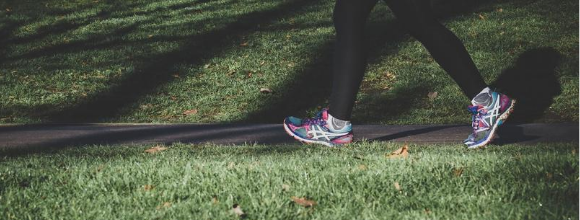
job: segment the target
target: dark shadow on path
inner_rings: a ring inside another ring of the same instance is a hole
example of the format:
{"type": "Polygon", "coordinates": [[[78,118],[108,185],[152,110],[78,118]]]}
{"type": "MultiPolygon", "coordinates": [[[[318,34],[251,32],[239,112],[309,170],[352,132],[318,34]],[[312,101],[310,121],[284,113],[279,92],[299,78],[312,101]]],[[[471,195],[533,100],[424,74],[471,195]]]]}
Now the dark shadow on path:
{"type": "Polygon", "coordinates": [[[413,136],[429,133],[446,129],[453,128],[461,127],[465,127],[466,126],[458,125],[443,125],[441,126],[435,126],[423,128],[408,130],[402,132],[398,132],[393,134],[383,136],[376,138],[370,140],[374,141],[391,141],[397,139],[413,136]]]}
{"type": "Polygon", "coordinates": [[[238,144],[277,144],[294,143],[293,139],[284,132],[280,125],[263,124],[259,125],[227,124],[186,124],[164,125],[125,125],[105,126],[89,124],[57,125],[33,125],[0,127],[0,134],[6,137],[13,135],[20,135],[20,137],[30,137],[26,140],[9,139],[0,145],[0,149],[4,148],[2,154],[8,156],[17,156],[45,152],[56,152],[62,149],[81,146],[100,145],[164,144],[169,145],[175,143],[189,143],[193,144],[210,143],[225,145],[238,144]],[[45,132],[53,131],[49,134],[45,132]]]}
{"type": "Polygon", "coordinates": [[[517,100],[517,103],[512,114],[507,122],[514,123],[527,123],[543,117],[545,112],[552,105],[554,97],[561,93],[561,86],[556,75],[556,69],[560,62],[561,56],[557,51],[551,48],[539,48],[526,51],[519,56],[514,66],[505,70],[491,86],[496,88],[500,91],[517,100]]]}
{"type": "MultiPolygon", "coordinates": [[[[285,133],[280,124],[172,124],[168,125],[152,124],[131,125],[127,124],[63,124],[43,125],[5,126],[0,126],[0,157],[16,157],[39,153],[53,154],[63,149],[79,147],[104,146],[116,147],[121,146],[138,146],[145,147],[159,144],[170,145],[176,143],[181,143],[193,145],[212,143],[222,147],[227,147],[244,144],[258,144],[271,145],[261,149],[265,152],[277,151],[281,153],[295,150],[300,144],[285,133]],[[291,146],[287,149],[280,151],[274,150],[272,146],[287,146],[291,146]]],[[[470,125],[355,125],[356,141],[364,140],[405,143],[428,144],[447,144],[460,145],[471,131],[470,125]]],[[[497,139],[491,143],[495,145],[514,144],[527,144],[545,142],[552,143],[561,142],[578,143],[578,123],[561,123],[559,124],[506,124],[499,129],[497,139]]],[[[261,150],[254,152],[259,154],[261,150]]]]}

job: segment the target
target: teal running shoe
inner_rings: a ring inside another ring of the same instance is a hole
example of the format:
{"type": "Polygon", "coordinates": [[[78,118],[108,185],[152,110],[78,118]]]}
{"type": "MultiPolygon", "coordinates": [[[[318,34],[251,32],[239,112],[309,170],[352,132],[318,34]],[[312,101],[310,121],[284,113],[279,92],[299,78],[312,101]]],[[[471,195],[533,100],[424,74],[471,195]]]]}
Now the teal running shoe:
{"type": "Polygon", "coordinates": [[[472,114],[472,123],[473,133],[463,142],[470,149],[475,149],[484,147],[493,140],[498,127],[503,124],[508,117],[513,111],[516,100],[512,99],[505,95],[497,92],[491,92],[492,101],[490,105],[488,106],[477,105],[473,103],[467,108],[472,114]]]}
{"type": "Polygon", "coordinates": [[[327,109],[324,109],[317,113],[314,118],[300,119],[292,116],[288,117],[284,120],[284,128],[287,133],[298,141],[309,144],[320,144],[331,147],[351,143],[353,139],[352,125],[350,123],[339,130],[334,130],[330,128],[327,123],[328,119],[328,113],[327,109]]]}

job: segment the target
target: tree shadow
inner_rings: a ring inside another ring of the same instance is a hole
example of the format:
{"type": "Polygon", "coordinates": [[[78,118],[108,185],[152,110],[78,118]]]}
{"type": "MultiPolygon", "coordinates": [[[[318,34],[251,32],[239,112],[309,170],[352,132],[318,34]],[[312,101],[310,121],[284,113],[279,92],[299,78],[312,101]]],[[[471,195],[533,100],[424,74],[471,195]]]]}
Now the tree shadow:
{"type": "MultiPolygon", "coordinates": [[[[186,43],[177,50],[165,53],[157,56],[145,57],[140,66],[136,67],[135,71],[110,87],[105,91],[88,97],[71,106],[46,112],[39,118],[45,119],[49,122],[93,122],[112,118],[118,115],[119,111],[157,88],[174,80],[173,76],[175,64],[184,63],[195,65],[200,65],[203,60],[217,55],[228,49],[229,42],[233,39],[252,32],[261,25],[266,25],[291,14],[303,7],[318,3],[313,1],[299,0],[292,1],[285,1],[273,8],[261,11],[257,11],[242,15],[235,21],[227,24],[218,29],[188,38],[186,43]]],[[[53,51],[88,49],[94,49],[95,45],[80,42],[73,44],[50,49],[41,53],[49,53],[53,51]]],[[[31,54],[28,56],[38,56],[38,54],[31,54]]]]}
{"type": "Polygon", "coordinates": [[[509,122],[522,123],[529,123],[544,116],[547,109],[552,105],[554,97],[562,93],[561,86],[556,76],[556,71],[561,59],[561,54],[552,48],[539,48],[529,50],[521,54],[517,60],[514,66],[503,71],[496,81],[491,84],[492,87],[496,88],[501,92],[513,98],[517,101],[514,111],[510,117],[509,122]]]}
{"type": "MultiPolygon", "coordinates": [[[[320,58],[313,59],[311,64],[295,76],[295,79],[276,89],[276,91],[284,91],[283,95],[278,99],[264,103],[262,108],[245,116],[239,122],[279,123],[287,116],[292,115],[303,117],[308,110],[327,105],[331,90],[332,64],[332,52],[335,41],[331,41],[319,50],[320,58]]],[[[352,117],[356,120],[367,122],[377,121],[382,117],[394,118],[405,113],[422,97],[430,90],[427,84],[420,84],[411,86],[393,91],[394,96],[388,96],[368,98],[361,100],[361,109],[357,110],[366,113],[361,117],[352,117]],[[382,108],[386,106],[398,106],[394,108],[382,108]],[[371,114],[367,111],[377,112],[371,114]]],[[[380,52],[386,51],[390,54],[396,54],[399,49],[398,44],[411,37],[399,25],[396,20],[391,19],[386,21],[369,20],[366,29],[366,40],[368,51],[368,63],[375,62],[385,55],[380,52]]],[[[465,2],[456,0],[441,0],[433,3],[434,9],[437,10],[435,14],[442,20],[469,13],[483,4],[488,4],[495,0],[482,0],[465,2]]]]}
{"type": "Polygon", "coordinates": [[[84,124],[64,125],[32,125],[0,127],[0,132],[4,135],[41,135],[46,132],[62,131],[63,133],[50,136],[39,142],[32,139],[25,141],[9,139],[0,145],[0,154],[4,156],[13,157],[36,153],[49,153],[72,147],[85,146],[108,145],[112,146],[137,144],[142,145],[152,145],[159,144],[170,145],[176,143],[184,143],[193,144],[210,143],[224,145],[257,144],[277,145],[295,142],[281,129],[277,129],[280,125],[250,125],[238,124],[234,125],[222,124],[187,124],[165,125],[128,125],[106,126],[84,124]]]}

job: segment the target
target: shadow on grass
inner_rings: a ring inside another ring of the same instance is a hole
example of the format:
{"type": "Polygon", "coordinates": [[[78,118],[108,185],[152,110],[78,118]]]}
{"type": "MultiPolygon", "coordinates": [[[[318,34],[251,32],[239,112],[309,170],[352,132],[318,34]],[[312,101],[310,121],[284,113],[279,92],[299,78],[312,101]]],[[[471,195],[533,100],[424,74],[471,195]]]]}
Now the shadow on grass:
{"type": "MultiPolygon", "coordinates": [[[[203,60],[213,57],[227,49],[228,41],[235,37],[255,31],[257,26],[267,24],[294,13],[301,8],[317,2],[303,0],[285,1],[274,8],[269,10],[254,12],[240,16],[236,21],[216,30],[191,37],[188,42],[177,50],[160,55],[146,58],[141,66],[134,68],[136,70],[104,92],[89,97],[73,106],[40,116],[52,122],[92,122],[113,118],[124,107],[133,103],[141,97],[150,93],[160,86],[169,83],[174,79],[172,75],[176,64],[185,63],[196,65],[200,65],[203,60]]],[[[82,47],[84,43],[80,42],[73,47],[82,47]]]]}
{"type": "MultiPolygon", "coordinates": [[[[280,123],[286,117],[292,115],[305,118],[307,111],[315,108],[319,109],[326,106],[331,92],[332,62],[333,43],[328,43],[318,52],[323,54],[319,60],[313,60],[311,64],[295,76],[294,80],[275,90],[284,91],[281,97],[273,101],[262,104],[262,108],[245,116],[240,122],[280,123]]],[[[365,122],[375,122],[386,118],[394,118],[408,112],[423,97],[431,88],[426,84],[421,84],[398,89],[392,92],[393,96],[386,96],[367,98],[360,100],[361,104],[359,111],[365,113],[360,116],[356,116],[354,120],[365,122]]],[[[366,32],[366,39],[369,55],[368,59],[369,63],[376,61],[383,55],[378,52],[385,48],[391,54],[396,54],[399,50],[398,46],[401,42],[410,38],[396,20],[389,20],[386,24],[370,20],[367,25],[366,32]]],[[[453,0],[440,0],[432,3],[438,17],[442,20],[469,13],[478,6],[490,3],[494,0],[483,0],[468,2],[453,0]]]]}
{"type": "Polygon", "coordinates": [[[557,51],[551,48],[539,48],[526,51],[519,56],[514,66],[503,71],[502,73],[491,86],[496,88],[500,91],[517,100],[514,111],[507,122],[524,123],[528,123],[545,116],[546,110],[552,105],[554,97],[561,93],[561,86],[556,75],[556,69],[560,62],[561,56],[557,51]]]}
{"type": "MultiPolygon", "coordinates": [[[[227,49],[228,41],[235,37],[253,32],[257,26],[267,24],[287,16],[291,16],[303,7],[318,3],[304,0],[286,1],[271,10],[254,12],[240,16],[237,20],[217,30],[191,37],[186,44],[176,51],[141,59],[142,63],[123,79],[110,86],[106,91],[78,100],[76,104],[59,109],[48,110],[38,107],[15,106],[5,110],[15,112],[44,112],[35,118],[46,119],[50,122],[94,122],[113,118],[118,115],[121,109],[134,103],[140,98],[150,93],[160,86],[169,83],[173,80],[172,73],[177,63],[184,63],[199,65],[205,59],[213,57],[227,49]]],[[[320,51],[324,55],[322,59],[313,61],[306,71],[298,74],[297,80],[290,82],[284,87],[289,89],[279,89],[275,91],[285,91],[281,98],[271,103],[264,104],[265,108],[250,114],[240,121],[247,122],[278,122],[286,115],[300,113],[324,102],[329,95],[330,84],[319,84],[330,76],[332,42],[328,42],[320,51]]],[[[92,38],[85,41],[72,42],[42,51],[37,51],[18,58],[23,59],[67,51],[90,50],[121,44],[121,41],[100,42],[99,39],[92,38]]],[[[405,34],[399,31],[390,31],[397,30],[395,22],[389,22],[385,28],[372,28],[371,38],[376,38],[369,47],[376,48],[388,43],[394,48],[402,40],[407,38],[405,34]]],[[[483,0],[468,4],[462,3],[460,8],[467,10],[460,13],[466,13],[477,5],[491,1],[483,0]]],[[[136,23],[114,33],[114,35],[125,35],[137,26],[136,23]]],[[[446,11],[439,13],[441,17],[447,18],[460,14],[457,9],[450,12],[446,11]]],[[[54,33],[64,32],[76,26],[65,25],[56,29],[54,33]]],[[[107,18],[112,12],[102,12],[97,17],[107,18]]],[[[26,40],[31,40],[52,33],[48,31],[26,40]]],[[[405,98],[401,97],[391,101],[395,103],[403,102],[405,98]]],[[[396,114],[405,113],[408,109],[398,109],[396,114]]],[[[179,8],[187,4],[177,4],[169,7],[179,8]]],[[[406,91],[412,94],[418,94],[413,91],[406,91]]],[[[124,7],[119,7],[113,10],[119,10],[124,7]]],[[[96,36],[101,39],[106,36],[96,36]]],[[[388,106],[392,103],[384,103],[388,106]]]]}

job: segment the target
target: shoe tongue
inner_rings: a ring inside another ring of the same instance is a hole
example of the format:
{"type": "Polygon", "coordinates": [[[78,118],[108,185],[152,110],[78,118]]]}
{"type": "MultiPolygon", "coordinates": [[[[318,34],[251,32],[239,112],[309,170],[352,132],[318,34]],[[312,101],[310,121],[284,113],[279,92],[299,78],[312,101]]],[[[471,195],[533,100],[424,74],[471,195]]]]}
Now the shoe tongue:
{"type": "Polygon", "coordinates": [[[473,106],[474,105],[489,106],[493,100],[492,94],[488,92],[484,92],[486,93],[481,93],[474,97],[471,102],[473,106]]]}

